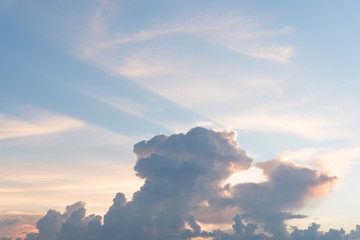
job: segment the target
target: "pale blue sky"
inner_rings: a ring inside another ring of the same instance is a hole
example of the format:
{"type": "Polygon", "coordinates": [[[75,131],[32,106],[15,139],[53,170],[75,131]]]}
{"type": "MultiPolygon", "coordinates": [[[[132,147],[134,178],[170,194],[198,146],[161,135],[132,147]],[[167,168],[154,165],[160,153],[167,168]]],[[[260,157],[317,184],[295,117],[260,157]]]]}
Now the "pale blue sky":
{"type": "Polygon", "coordinates": [[[0,165],[0,215],[12,212],[43,213],[50,208],[62,209],[66,205],[79,200],[87,202],[89,212],[103,214],[108,208],[115,193],[122,190],[129,196],[142,184],[133,174],[134,156],[131,150],[134,144],[153,135],[185,132],[196,125],[220,130],[229,129],[237,131],[239,145],[256,161],[271,160],[279,155],[342,177],[343,181],[329,196],[316,200],[298,212],[311,216],[298,224],[305,226],[315,220],[325,228],[334,227],[354,228],[359,221],[353,217],[360,213],[358,204],[360,145],[359,77],[360,73],[358,66],[360,33],[358,29],[360,5],[357,1],[147,1],[35,1],[3,0],[0,4],[0,165]]]}

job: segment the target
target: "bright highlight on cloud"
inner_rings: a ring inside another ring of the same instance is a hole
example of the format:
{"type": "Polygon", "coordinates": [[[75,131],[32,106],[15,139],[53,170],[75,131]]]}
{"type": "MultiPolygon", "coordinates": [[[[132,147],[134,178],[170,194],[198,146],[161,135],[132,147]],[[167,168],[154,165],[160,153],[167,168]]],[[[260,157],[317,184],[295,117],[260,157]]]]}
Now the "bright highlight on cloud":
{"type": "Polygon", "coordinates": [[[229,184],[233,185],[241,183],[246,183],[250,182],[253,183],[257,183],[261,182],[266,181],[266,179],[261,169],[254,167],[252,167],[245,171],[237,172],[233,174],[226,180],[225,184],[229,184]]]}
{"type": "Polygon", "coordinates": [[[86,217],[84,203],[79,202],[68,207],[64,214],[51,209],[37,224],[38,233],[28,234],[27,239],[45,240],[92,239],[147,239],[152,240],[179,239],[214,239],[218,240],[233,239],[322,239],[329,234],[340,236],[332,239],[348,239],[359,234],[358,230],[346,235],[342,230],[331,230],[327,233],[320,233],[316,224],[305,230],[296,229],[291,233],[286,230],[286,220],[307,217],[292,212],[304,207],[309,199],[330,194],[333,185],[339,179],[335,176],[329,176],[317,170],[295,164],[291,161],[284,161],[279,158],[269,161],[252,164],[252,161],[238,145],[235,138],[236,134],[230,131],[218,132],[199,127],[190,130],[187,134],[158,135],[147,141],[142,141],[133,146],[137,161],[134,168],[137,175],[145,180],[144,185],[133,196],[132,200],[128,201],[123,193],[118,193],[105,216],[102,225],[100,216],[91,215],[86,217]],[[247,172],[252,165],[261,170],[265,178],[264,181],[244,182],[222,185],[234,173],[247,172]],[[210,231],[201,228],[207,224],[216,224],[220,226],[230,225],[233,220],[232,230],[226,229],[210,231]],[[309,231],[314,231],[317,238],[308,238],[309,231]]]}

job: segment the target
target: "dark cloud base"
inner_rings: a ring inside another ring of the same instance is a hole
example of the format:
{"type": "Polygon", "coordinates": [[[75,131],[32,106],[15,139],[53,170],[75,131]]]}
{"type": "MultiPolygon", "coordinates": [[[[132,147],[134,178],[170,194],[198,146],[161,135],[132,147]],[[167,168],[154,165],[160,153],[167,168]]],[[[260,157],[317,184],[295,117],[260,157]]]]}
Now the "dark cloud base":
{"type": "Polygon", "coordinates": [[[145,183],[138,192],[134,193],[132,200],[128,202],[122,193],[117,194],[103,221],[101,217],[93,215],[86,216],[85,204],[81,202],[68,206],[64,214],[50,209],[47,214],[37,222],[36,226],[39,232],[27,234],[26,240],[164,240],[200,239],[227,240],[243,239],[310,240],[325,239],[329,240],[360,239],[360,226],[346,234],[343,229],[337,230],[331,229],[327,232],[319,232],[319,225],[314,223],[305,230],[294,228],[289,232],[284,221],[290,219],[307,217],[291,213],[305,205],[307,200],[329,193],[338,177],[330,176],[313,169],[276,159],[266,162],[253,164],[252,161],[238,145],[235,139],[236,133],[227,131],[219,132],[202,128],[195,128],[184,134],[174,134],[170,136],[160,135],[154,137],[150,140],[137,143],[134,147],[134,153],[138,156],[134,169],[139,177],[145,179],[145,183]],[[262,169],[267,181],[258,183],[244,183],[233,185],[223,183],[235,172],[248,170],[252,165],[262,169]],[[216,224],[232,222],[232,230],[202,231],[200,222],[216,224]]]}

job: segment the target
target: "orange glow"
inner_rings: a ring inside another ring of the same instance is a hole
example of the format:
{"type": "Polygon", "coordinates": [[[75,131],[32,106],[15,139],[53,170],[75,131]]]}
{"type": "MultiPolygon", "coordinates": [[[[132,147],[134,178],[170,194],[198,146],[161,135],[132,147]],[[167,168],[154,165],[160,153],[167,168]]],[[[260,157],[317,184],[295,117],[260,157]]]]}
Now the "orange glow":
{"type": "Polygon", "coordinates": [[[28,224],[23,224],[25,225],[18,226],[11,235],[8,235],[7,238],[12,238],[14,239],[19,238],[23,238],[23,240],[26,236],[26,234],[34,232],[38,233],[38,228],[37,230],[35,226],[28,224]]]}
{"type": "Polygon", "coordinates": [[[314,187],[310,190],[309,197],[322,197],[327,195],[339,185],[342,179],[334,176],[331,180],[324,183],[316,186],[314,187]]]}
{"type": "Polygon", "coordinates": [[[229,167],[228,169],[232,174],[237,172],[245,170],[244,169],[244,168],[241,164],[237,163],[231,162],[229,167]]]}

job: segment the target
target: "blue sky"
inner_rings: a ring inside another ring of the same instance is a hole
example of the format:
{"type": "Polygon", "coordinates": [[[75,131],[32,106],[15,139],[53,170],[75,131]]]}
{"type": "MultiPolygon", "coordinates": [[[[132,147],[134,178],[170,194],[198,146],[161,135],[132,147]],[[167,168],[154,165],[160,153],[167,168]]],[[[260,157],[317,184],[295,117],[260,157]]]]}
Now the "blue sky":
{"type": "Polygon", "coordinates": [[[89,213],[105,214],[115,193],[122,190],[129,198],[143,183],[134,174],[135,155],[131,152],[134,144],[155,135],[186,132],[197,125],[221,131],[226,129],[238,132],[237,142],[256,163],[279,157],[341,177],[342,181],[328,195],[313,200],[297,212],[310,216],[293,223],[303,227],[316,220],[325,229],[341,226],[350,231],[358,222],[355,216],[359,213],[358,194],[360,148],[359,139],[359,69],[357,65],[360,48],[358,44],[360,35],[358,29],[360,4],[356,1],[225,1],[95,1],[29,1],[5,0],[0,2],[0,65],[0,150],[0,214],[44,214],[49,208],[62,209],[68,204],[81,200],[86,202],[89,213]]]}

